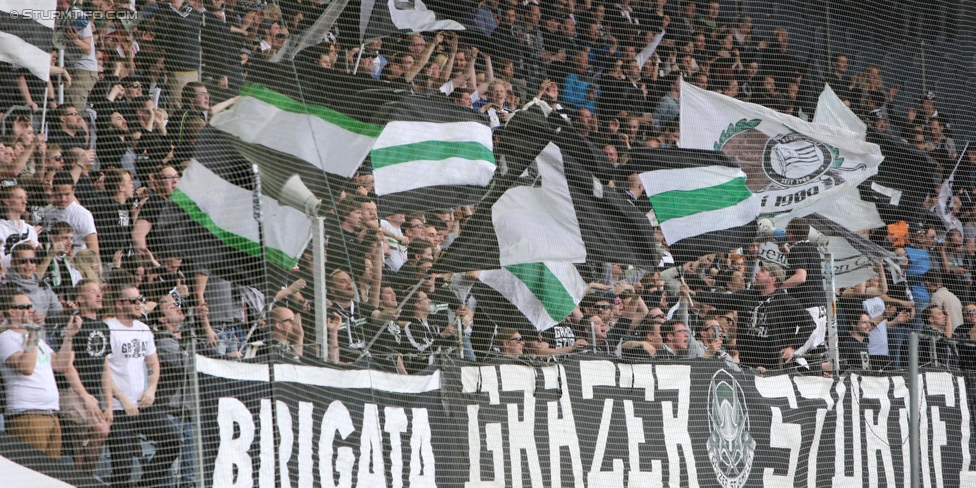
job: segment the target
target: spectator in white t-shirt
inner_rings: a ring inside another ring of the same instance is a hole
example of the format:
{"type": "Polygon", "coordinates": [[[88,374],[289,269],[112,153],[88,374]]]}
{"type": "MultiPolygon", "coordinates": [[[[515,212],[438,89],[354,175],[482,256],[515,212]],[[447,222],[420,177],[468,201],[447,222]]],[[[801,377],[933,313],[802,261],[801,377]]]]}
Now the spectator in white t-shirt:
{"type": "Polygon", "coordinates": [[[57,221],[63,221],[69,223],[74,230],[74,252],[77,253],[86,249],[90,249],[97,254],[99,253],[98,239],[93,216],[91,212],[80,205],[75,197],[75,183],[71,174],[65,171],[60,171],[54,174],[52,203],[38,212],[44,230],[50,230],[52,224],[57,221]]]}
{"type": "MultiPolygon", "coordinates": [[[[6,388],[5,428],[7,432],[53,457],[60,457],[62,444],[61,428],[59,418],[59,394],[54,372],[64,372],[71,367],[70,339],[66,341],[59,353],[55,353],[47,343],[40,338],[41,328],[34,323],[33,306],[30,299],[20,291],[12,288],[5,288],[0,295],[0,303],[6,319],[6,330],[0,333],[0,369],[6,388]]],[[[77,332],[78,327],[72,327],[68,333],[70,338],[77,332]]]]}
{"type": "Polygon", "coordinates": [[[132,456],[141,457],[142,451],[139,439],[139,433],[145,436],[156,445],[156,453],[150,462],[142,467],[142,485],[157,486],[180,453],[181,445],[180,435],[163,411],[154,406],[155,397],[160,375],[160,366],[152,332],[146,324],[140,321],[145,300],[134,285],[128,283],[119,286],[114,297],[115,317],[104,320],[111,332],[111,353],[108,358],[109,367],[113,384],[112,428],[107,442],[113,464],[112,474],[110,479],[112,486],[122,486],[129,478],[129,467],[132,456]]]}
{"type": "Polygon", "coordinates": [[[15,245],[25,242],[29,242],[35,247],[39,246],[39,241],[35,228],[24,221],[22,216],[26,213],[28,197],[25,189],[18,185],[4,188],[0,200],[3,204],[3,217],[0,221],[0,259],[4,267],[9,267],[10,263],[9,255],[15,245]]]}

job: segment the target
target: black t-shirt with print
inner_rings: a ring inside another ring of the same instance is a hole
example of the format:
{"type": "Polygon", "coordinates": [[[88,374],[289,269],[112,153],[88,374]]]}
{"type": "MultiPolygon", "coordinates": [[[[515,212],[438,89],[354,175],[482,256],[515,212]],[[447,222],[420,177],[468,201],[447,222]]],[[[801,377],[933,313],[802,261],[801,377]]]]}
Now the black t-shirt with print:
{"type": "Polygon", "coordinates": [[[110,330],[105,322],[101,320],[95,320],[82,317],[82,323],[81,328],[74,338],[72,344],[75,357],[73,363],[87,392],[97,397],[102,390],[102,376],[105,358],[111,351],[110,330]]]}

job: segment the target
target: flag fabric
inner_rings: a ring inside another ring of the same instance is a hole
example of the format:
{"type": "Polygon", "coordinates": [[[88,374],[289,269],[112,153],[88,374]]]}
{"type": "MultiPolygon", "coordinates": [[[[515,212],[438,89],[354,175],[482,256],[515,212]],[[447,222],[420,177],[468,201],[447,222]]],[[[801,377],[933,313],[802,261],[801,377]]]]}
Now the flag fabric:
{"type": "Polygon", "coordinates": [[[276,198],[280,189],[292,175],[299,175],[311,191],[326,202],[333,202],[350,177],[354,175],[382,130],[382,120],[376,121],[378,109],[400,99],[404,93],[390,89],[388,84],[319,67],[302,55],[293,63],[273,63],[256,59],[250,63],[248,83],[243,86],[237,103],[211,119],[211,123],[201,134],[196,151],[200,160],[207,156],[200,153],[214,153],[221,158],[227,157],[225,148],[235,151],[250,163],[259,165],[266,193],[276,198]]]}
{"type": "Polygon", "coordinates": [[[803,216],[807,207],[822,201],[829,201],[847,189],[855,187],[878,172],[883,156],[878,145],[861,140],[857,134],[844,128],[811,123],[775,111],[759,105],[744,102],[696,87],[682,82],[681,98],[681,148],[719,150],[736,160],[747,176],[746,186],[760,198],[760,213],[770,217],[781,214],[803,216]]]}
{"type": "Polygon", "coordinates": [[[756,236],[755,220],[760,211],[759,198],[746,186],[746,175],[737,165],[735,160],[719,152],[702,150],[636,148],[631,152],[630,171],[639,174],[647,197],[667,242],[670,251],[677,262],[696,259],[702,255],[717,252],[724,252],[752,242],[756,236]]]}
{"type": "Polygon", "coordinates": [[[518,264],[555,261],[580,263],[585,261],[619,263],[651,268],[658,264],[660,257],[655,247],[654,230],[646,215],[629,199],[611,188],[604,187],[589,169],[606,162],[602,152],[577,133],[567,122],[555,113],[548,116],[535,108],[516,112],[505,128],[496,151],[499,156],[499,169],[486,195],[465,227],[465,231],[435,263],[435,270],[446,272],[473,270],[491,270],[518,264]]]}
{"type": "Polygon", "coordinates": [[[393,34],[411,32],[415,33],[445,30],[466,30],[461,24],[452,20],[438,19],[434,12],[430,11],[421,0],[363,0],[361,4],[360,19],[360,41],[363,43],[393,34]]]}
{"type": "Polygon", "coordinates": [[[845,128],[854,132],[858,135],[859,139],[863,139],[866,135],[867,127],[848,106],[844,104],[828,84],[825,84],[824,89],[819,97],[813,120],[814,123],[835,127],[845,128]]]}
{"type": "Polygon", "coordinates": [[[635,58],[639,66],[644,66],[645,63],[652,58],[661,41],[662,41],[666,33],[662,32],[653,37],[651,41],[635,58]]]}
{"type": "MultiPolygon", "coordinates": [[[[188,247],[202,250],[207,258],[196,257],[210,263],[219,263],[229,268],[261,266],[261,237],[258,224],[254,217],[253,192],[225,180],[196,160],[192,160],[171,197],[171,201],[182,210],[186,218],[196,224],[188,233],[199,239],[196,245],[188,247]],[[207,232],[200,232],[200,227],[207,232]]],[[[262,194],[261,201],[264,239],[267,262],[287,270],[292,269],[311,240],[312,222],[302,211],[280,204],[277,200],[262,194]]]]}
{"type": "Polygon", "coordinates": [[[954,182],[956,174],[969,146],[968,142],[960,155],[951,173],[942,183],[940,187],[939,194],[935,210],[935,214],[943,221],[943,225],[948,229],[955,229],[962,233],[964,232],[963,225],[955,213],[954,206],[954,182]]]}
{"type": "Polygon", "coordinates": [[[242,88],[237,102],[229,109],[213,117],[211,122],[214,127],[239,139],[242,143],[259,146],[288,155],[317,167],[324,172],[347,177],[352,177],[381,131],[381,127],[363,121],[330,107],[303,102],[277,90],[272,86],[247,83],[242,88]]]}
{"type": "MultiPolygon", "coordinates": [[[[545,330],[556,325],[566,318],[581,301],[587,285],[573,264],[565,262],[546,262],[514,265],[496,270],[482,271],[479,275],[479,280],[490,287],[504,298],[503,302],[491,301],[496,304],[489,313],[498,316],[513,317],[521,315],[539,331],[545,330]]],[[[479,309],[483,302],[479,301],[479,309]]]]}
{"type": "Polygon", "coordinates": [[[48,81],[55,28],[55,16],[40,14],[53,12],[56,8],[56,0],[0,0],[0,61],[5,62],[25,68],[42,80],[48,81]],[[33,11],[34,15],[28,14],[33,11]]]}
{"type": "MultiPolygon", "coordinates": [[[[860,189],[851,186],[832,199],[822,200],[806,208],[804,212],[817,213],[852,231],[857,231],[882,227],[884,223],[875,204],[869,201],[862,200],[860,189]]],[[[813,122],[815,123],[848,129],[857,134],[860,139],[865,139],[867,127],[848,106],[842,102],[828,84],[824,89],[819,98],[813,122]]],[[[785,214],[772,218],[774,225],[783,228],[793,216],[803,216],[803,212],[795,215],[785,214]]]]}
{"type": "Polygon", "coordinates": [[[350,0],[332,0],[316,21],[307,29],[298,36],[289,37],[284,47],[274,54],[270,61],[275,62],[279,62],[285,60],[293,60],[299,52],[308,47],[316,45],[322,42],[335,24],[337,20],[347,5],[350,0]]]}
{"type": "Polygon", "coordinates": [[[381,213],[386,209],[407,212],[441,209],[477,203],[494,174],[496,167],[495,157],[492,151],[492,132],[487,121],[482,115],[443,99],[423,96],[408,96],[403,98],[390,115],[390,119],[373,145],[370,156],[381,213]]]}

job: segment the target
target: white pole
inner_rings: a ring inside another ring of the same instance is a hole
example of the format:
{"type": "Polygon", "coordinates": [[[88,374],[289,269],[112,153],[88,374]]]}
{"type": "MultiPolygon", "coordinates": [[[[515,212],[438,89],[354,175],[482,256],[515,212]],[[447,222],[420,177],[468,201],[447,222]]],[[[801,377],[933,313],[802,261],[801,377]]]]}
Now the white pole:
{"type": "Polygon", "coordinates": [[[835,310],[836,285],[835,281],[834,266],[834,258],[832,253],[824,253],[824,271],[826,302],[827,324],[826,323],[828,357],[835,372],[840,371],[839,364],[837,321],[835,310]]]}
{"type": "Polygon", "coordinates": [[[313,238],[312,242],[313,248],[313,261],[314,293],[316,333],[316,342],[319,347],[319,358],[326,362],[328,356],[328,336],[327,332],[326,285],[325,250],[324,217],[316,216],[314,220],[313,238]]]}
{"type": "MultiPolygon", "coordinates": [[[[58,104],[59,106],[64,103],[64,92],[63,75],[59,74],[58,95],[58,104]]],[[[58,67],[64,68],[65,61],[64,49],[58,51],[58,67]]],[[[45,99],[45,106],[47,102],[45,99]]]]}

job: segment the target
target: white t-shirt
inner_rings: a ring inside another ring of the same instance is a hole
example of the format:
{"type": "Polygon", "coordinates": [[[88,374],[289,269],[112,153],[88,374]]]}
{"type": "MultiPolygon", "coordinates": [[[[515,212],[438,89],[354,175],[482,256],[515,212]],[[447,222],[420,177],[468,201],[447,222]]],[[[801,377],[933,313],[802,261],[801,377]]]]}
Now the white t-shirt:
{"type": "MultiPolygon", "coordinates": [[[[156,353],[153,335],[149,327],[140,321],[134,321],[132,327],[126,327],[114,317],[104,320],[111,332],[110,338],[112,351],[108,357],[109,364],[113,382],[119,389],[132,403],[136,404],[146,388],[148,379],[145,368],[145,358],[156,353]]],[[[118,399],[113,399],[113,410],[123,410],[122,405],[118,399]]]]}
{"type": "Polygon", "coordinates": [[[61,221],[67,222],[74,229],[74,239],[73,241],[75,254],[88,248],[83,238],[89,235],[97,233],[92,213],[75,201],[70,204],[67,208],[62,209],[49,205],[38,211],[44,230],[49,232],[54,222],[61,221]]]}
{"type": "Polygon", "coordinates": [[[7,364],[7,359],[14,354],[22,351],[26,338],[26,333],[22,333],[11,330],[7,330],[0,334],[0,368],[6,388],[7,415],[28,410],[59,410],[59,395],[52,364],[53,351],[42,339],[38,343],[38,352],[33,374],[29,376],[23,375],[7,364]]]}
{"type": "MultiPolygon", "coordinates": [[[[390,255],[383,260],[393,271],[398,272],[407,259],[407,248],[400,245],[399,241],[388,237],[387,239],[390,245],[390,255]]],[[[380,226],[391,233],[398,236],[403,236],[401,229],[394,227],[391,223],[384,219],[380,220],[380,226]]]]}
{"type": "Polygon", "coordinates": [[[5,219],[0,221],[0,255],[0,262],[5,268],[9,268],[10,264],[10,251],[17,245],[24,242],[29,242],[37,248],[39,241],[36,231],[33,227],[22,220],[14,221],[5,219]]]}

